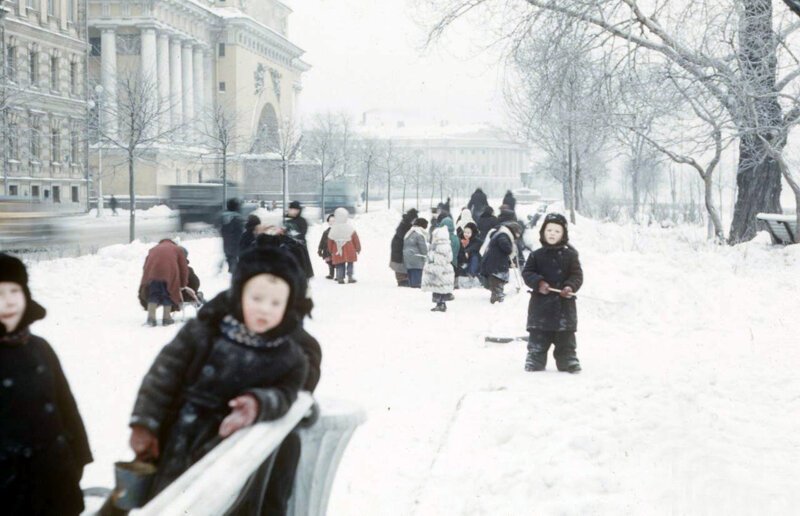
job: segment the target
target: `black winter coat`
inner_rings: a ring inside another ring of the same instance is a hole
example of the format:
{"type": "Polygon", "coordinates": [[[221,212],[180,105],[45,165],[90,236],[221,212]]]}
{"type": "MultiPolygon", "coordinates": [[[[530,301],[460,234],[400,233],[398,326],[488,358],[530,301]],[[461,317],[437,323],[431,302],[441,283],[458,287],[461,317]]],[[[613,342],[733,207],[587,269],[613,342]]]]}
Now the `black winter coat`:
{"type": "Polygon", "coordinates": [[[319,342],[302,327],[300,327],[292,333],[291,337],[299,346],[308,360],[309,369],[307,378],[302,390],[308,391],[313,393],[320,379],[321,373],[321,369],[322,351],[319,342]]]}
{"type": "Polygon", "coordinates": [[[497,226],[500,223],[497,217],[493,215],[481,215],[477,221],[477,225],[480,233],[481,238],[485,238],[490,230],[497,226]]]}
{"type": "Polygon", "coordinates": [[[273,336],[257,344],[240,342],[223,333],[221,326],[231,304],[227,291],[217,296],[199,311],[197,319],[190,320],[172,341],[164,347],[143,379],[129,424],[144,426],[158,436],[161,452],[158,462],[158,469],[150,497],[161,491],[220,442],[218,431],[221,422],[231,412],[227,402],[236,397],[248,393],[258,398],[260,410],[258,421],[274,420],[286,414],[307,379],[308,361],[297,343],[289,336],[273,336]]]}
{"type": "Polygon", "coordinates": [[[572,298],[561,298],[557,292],[544,295],[538,293],[539,281],[544,280],[553,288],[560,289],[569,285],[575,293],[579,290],[583,282],[583,274],[577,250],[567,244],[559,244],[555,246],[544,245],[529,256],[522,273],[525,284],[533,290],[528,309],[528,330],[535,329],[546,331],[577,331],[577,317],[576,300],[572,298]]]}
{"type": "Polygon", "coordinates": [[[323,259],[331,257],[330,251],[328,247],[328,236],[331,228],[329,226],[322,234],[318,247],[317,252],[318,256],[322,257],[323,259]]]}
{"type": "Polygon", "coordinates": [[[233,255],[235,256],[239,254],[239,245],[241,236],[244,229],[244,221],[241,215],[237,212],[232,212],[228,211],[223,213],[222,218],[222,223],[220,232],[223,240],[223,248],[225,255],[233,255]]]}
{"type": "Polygon", "coordinates": [[[488,200],[486,194],[481,190],[476,190],[471,196],[467,208],[472,212],[473,218],[477,220],[477,218],[483,214],[483,212],[488,205],[488,200]]]}
{"type": "Polygon", "coordinates": [[[481,267],[481,272],[483,276],[499,275],[503,275],[508,273],[510,265],[510,258],[514,250],[515,245],[511,238],[505,233],[496,232],[492,237],[490,241],[485,255],[482,260],[481,267]]]}
{"type": "Polygon", "coordinates": [[[391,242],[391,262],[402,264],[404,263],[403,253],[405,236],[412,226],[412,223],[405,220],[402,220],[397,227],[391,242]]]}
{"type": "Polygon", "coordinates": [[[92,461],[87,435],[75,401],[56,355],[45,339],[33,335],[27,336],[27,328],[5,337],[6,341],[0,341],[0,512],[7,515],[71,516],[80,514],[84,507],[82,492],[79,485],[84,466],[92,461]],[[15,336],[21,340],[10,342],[15,336]]]}
{"type": "Polygon", "coordinates": [[[502,201],[502,204],[507,205],[510,210],[511,211],[515,211],[516,201],[516,200],[512,193],[510,191],[505,194],[502,201]]]}
{"type": "Polygon", "coordinates": [[[306,236],[308,229],[308,222],[300,214],[296,217],[286,217],[284,225],[288,235],[304,245],[306,242],[306,236]]]}

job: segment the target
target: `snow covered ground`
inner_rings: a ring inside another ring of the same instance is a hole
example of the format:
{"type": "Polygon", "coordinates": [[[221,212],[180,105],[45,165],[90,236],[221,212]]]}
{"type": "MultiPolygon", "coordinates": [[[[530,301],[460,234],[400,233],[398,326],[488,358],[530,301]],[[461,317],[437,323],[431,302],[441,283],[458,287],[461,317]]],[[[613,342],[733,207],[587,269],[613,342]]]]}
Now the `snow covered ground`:
{"type": "MultiPolygon", "coordinates": [[[[800,505],[797,483],[800,473],[800,389],[798,337],[800,246],[772,248],[766,235],[738,247],[716,247],[704,242],[704,229],[683,227],[668,229],[603,224],[584,219],[570,229],[571,240],[580,251],[586,279],[579,305],[578,353],[585,371],[579,377],[550,371],[536,374],[523,372],[525,343],[485,344],[485,334],[524,334],[528,294],[509,297],[503,305],[490,305],[486,290],[457,291],[446,313],[432,313],[428,294],[396,287],[389,265],[389,243],[399,215],[380,211],[357,217],[356,224],[364,249],[356,266],[357,285],[339,285],[323,278],[327,270],[318,258],[312,288],[316,308],[308,327],[322,343],[324,354],[319,396],[355,400],[368,410],[368,421],[355,433],[337,475],[329,512],[335,514],[793,514],[800,505]]],[[[33,327],[57,348],[86,422],[96,461],[86,471],[83,486],[113,485],[112,462],[130,457],[127,447],[127,420],[140,379],[158,351],[179,329],[143,327],[145,316],[135,297],[147,243],[106,247],[95,255],[39,262],[31,267],[33,295],[49,310],[48,318],[33,327]]],[[[208,297],[227,286],[229,275],[220,272],[221,244],[218,238],[184,241],[208,297]]],[[[314,225],[309,236],[313,253],[322,228],[314,225]]]]}

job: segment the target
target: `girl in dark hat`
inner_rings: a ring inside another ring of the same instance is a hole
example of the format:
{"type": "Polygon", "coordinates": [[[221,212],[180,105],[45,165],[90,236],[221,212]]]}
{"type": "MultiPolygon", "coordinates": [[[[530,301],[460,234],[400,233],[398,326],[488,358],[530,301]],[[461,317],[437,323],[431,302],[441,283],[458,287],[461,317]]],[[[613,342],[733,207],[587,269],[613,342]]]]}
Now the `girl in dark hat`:
{"type": "Polygon", "coordinates": [[[540,231],[540,240],[542,247],[531,253],[525,265],[522,275],[527,286],[533,289],[529,305],[527,328],[529,332],[528,352],[525,364],[525,371],[545,371],[549,347],[554,344],[554,356],[558,370],[573,373],[581,372],[581,367],[576,352],[577,309],[574,295],[580,288],[583,282],[583,274],[577,250],[569,243],[566,218],[557,212],[546,215],[540,231]],[[551,287],[561,292],[552,292],[551,287]]]}
{"type": "Polygon", "coordinates": [[[310,309],[311,303],[306,297],[306,280],[300,267],[289,253],[280,249],[256,247],[242,255],[233,276],[230,289],[218,295],[199,311],[197,319],[190,320],[172,341],[162,349],[143,381],[137,397],[130,422],[132,430],[130,444],[139,460],[157,461],[158,469],[150,497],[162,490],[226,437],[255,422],[278,419],[288,411],[304,384],[308,371],[308,360],[296,342],[290,336],[310,309]]]}
{"type": "Polygon", "coordinates": [[[30,333],[30,324],[46,316],[44,308],[32,300],[25,266],[19,259],[0,252],[0,415],[0,506],[3,514],[24,516],[33,515],[79,515],[84,508],[80,482],[84,466],[92,461],[85,429],[75,401],[56,355],[46,340],[30,333]]]}

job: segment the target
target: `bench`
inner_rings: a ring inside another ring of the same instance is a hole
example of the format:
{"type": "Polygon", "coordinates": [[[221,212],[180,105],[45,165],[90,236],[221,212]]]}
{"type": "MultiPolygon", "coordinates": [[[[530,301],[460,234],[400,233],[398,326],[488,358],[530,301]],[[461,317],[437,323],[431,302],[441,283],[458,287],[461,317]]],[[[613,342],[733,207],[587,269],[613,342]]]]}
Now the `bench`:
{"type": "MultiPolygon", "coordinates": [[[[223,441],[146,505],[129,513],[133,516],[215,516],[223,514],[236,500],[247,480],[278,447],[287,435],[294,430],[313,404],[311,396],[305,392],[300,392],[296,401],[285,416],[273,422],[260,423],[239,431],[223,441]]],[[[297,429],[301,442],[301,455],[296,474],[294,491],[289,503],[289,515],[323,516],[326,512],[332,485],[340,460],[356,428],[366,420],[365,412],[354,404],[336,400],[319,401],[320,417],[312,427],[297,429]]]]}
{"type": "Polygon", "coordinates": [[[797,243],[797,223],[795,215],[770,214],[760,213],[756,216],[759,221],[764,222],[771,237],[773,244],[780,244],[785,245],[797,243]]]}

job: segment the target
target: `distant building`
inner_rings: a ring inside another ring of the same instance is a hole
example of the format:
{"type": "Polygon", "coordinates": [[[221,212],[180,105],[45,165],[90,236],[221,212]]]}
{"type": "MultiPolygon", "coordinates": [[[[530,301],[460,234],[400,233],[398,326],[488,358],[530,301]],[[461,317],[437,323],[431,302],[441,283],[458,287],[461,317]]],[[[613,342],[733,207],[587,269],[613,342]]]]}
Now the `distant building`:
{"type": "Polygon", "coordinates": [[[88,193],[88,170],[86,140],[88,113],[85,77],[87,59],[86,0],[7,0],[0,2],[0,41],[0,158],[2,174],[0,181],[0,194],[32,200],[53,211],[79,212],[86,210],[88,193]]]}
{"type": "Polygon", "coordinates": [[[501,195],[508,189],[522,187],[522,177],[528,170],[530,159],[530,149],[527,144],[516,141],[505,132],[487,125],[452,125],[445,123],[434,125],[411,124],[401,120],[382,120],[372,114],[362,119],[362,124],[356,128],[361,137],[390,142],[398,149],[412,155],[417,154],[422,162],[433,163],[446,174],[450,190],[464,196],[479,186],[490,195],[501,195]]]}
{"type": "MultiPolygon", "coordinates": [[[[220,178],[220,160],[203,143],[198,134],[199,125],[207,118],[211,106],[221,105],[238,119],[234,129],[235,146],[228,151],[234,156],[228,164],[229,180],[242,181],[243,164],[235,155],[265,153],[275,146],[280,118],[294,120],[301,88],[301,75],[311,67],[300,59],[304,51],[288,40],[288,20],[292,10],[278,0],[263,0],[247,2],[216,0],[91,0],[89,4],[89,36],[91,47],[89,74],[99,102],[120,102],[117,81],[122,74],[140,73],[151,80],[154,104],[170,106],[162,123],[171,127],[183,127],[177,142],[167,141],[150,147],[145,157],[137,163],[136,194],[163,197],[169,185],[220,178]]],[[[128,194],[128,172],[120,151],[94,143],[91,159],[92,176],[103,178],[103,194],[128,194]],[[100,158],[102,149],[102,175],[100,158]]],[[[124,130],[124,120],[102,120],[106,132],[124,130]]],[[[102,113],[114,110],[107,105],[102,113]]]]}

